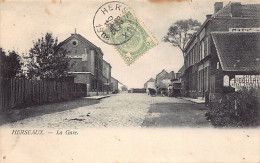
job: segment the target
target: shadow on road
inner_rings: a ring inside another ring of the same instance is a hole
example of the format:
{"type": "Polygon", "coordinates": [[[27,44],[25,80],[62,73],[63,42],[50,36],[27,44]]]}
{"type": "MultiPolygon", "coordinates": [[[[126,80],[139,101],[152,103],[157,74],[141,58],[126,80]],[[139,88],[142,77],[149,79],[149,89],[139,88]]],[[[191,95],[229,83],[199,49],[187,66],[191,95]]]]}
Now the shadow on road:
{"type": "Polygon", "coordinates": [[[41,105],[37,106],[33,106],[21,109],[11,109],[9,110],[5,113],[1,113],[0,116],[0,125],[2,125],[6,123],[14,122],[28,118],[32,117],[39,116],[46,114],[50,114],[52,113],[59,112],[67,110],[75,109],[81,107],[95,104],[99,103],[99,100],[95,100],[83,98],[79,98],[81,99],[76,99],[72,101],[67,101],[55,103],[41,105]]]}
{"type": "Polygon", "coordinates": [[[210,127],[212,126],[209,121],[206,120],[205,114],[207,110],[204,104],[181,103],[156,103],[151,105],[147,115],[145,117],[142,127],[192,127],[196,128],[205,127],[210,127]]]}

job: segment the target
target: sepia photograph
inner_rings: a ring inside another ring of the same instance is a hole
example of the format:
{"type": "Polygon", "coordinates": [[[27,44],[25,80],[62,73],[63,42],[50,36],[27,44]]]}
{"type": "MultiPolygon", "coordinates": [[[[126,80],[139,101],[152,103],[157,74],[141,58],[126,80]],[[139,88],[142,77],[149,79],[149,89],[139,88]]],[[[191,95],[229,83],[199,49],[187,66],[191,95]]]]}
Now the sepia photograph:
{"type": "Polygon", "coordinates": [[[260,2],[256,0],[219,1],[193,0],[122,0],[117,1],[101,0],[38,0],[34,1],[24,0],[0,0],[0,162],[6,163],[13,162],[149,162],[254,162],[259,163],[260,155],[260,2]]]}

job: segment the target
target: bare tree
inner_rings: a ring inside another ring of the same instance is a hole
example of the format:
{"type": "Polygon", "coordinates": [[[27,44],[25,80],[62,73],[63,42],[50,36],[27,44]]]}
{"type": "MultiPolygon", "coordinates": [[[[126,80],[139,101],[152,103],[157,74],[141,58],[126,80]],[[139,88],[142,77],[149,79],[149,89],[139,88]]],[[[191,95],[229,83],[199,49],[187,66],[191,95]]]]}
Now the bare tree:
{"type": "Polygon", "coordinates": [[[193,34],[197,31],[201,24],[201,23],[196,20],[190,19],[186,20],[179,20],[177,21],[169,27],[167,34],[165,35],[163,40],[170,43],[174,46],[179,48],[182,52],[184,55],[184,49],[186,44],[193,34]]]}

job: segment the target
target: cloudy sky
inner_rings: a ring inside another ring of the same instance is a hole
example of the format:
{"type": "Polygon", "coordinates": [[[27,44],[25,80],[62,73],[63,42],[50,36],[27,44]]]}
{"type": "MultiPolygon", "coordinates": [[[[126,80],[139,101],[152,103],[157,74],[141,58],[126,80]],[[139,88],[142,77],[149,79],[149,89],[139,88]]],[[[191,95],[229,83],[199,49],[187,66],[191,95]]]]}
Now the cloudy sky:
{"type": "MultiPolygon", "coordinates": [[[[127,66],[119,55],[111,45],[106,44],[99,39],[94,32],[92,23],[95,12],[106,1],[85,1],[81,0],[67,1],[61,0],[35,1],[30,0],[16,1],[2,0],[0,7],[0,46],[7,50],[15,50],[20,53],[27,52],[33,45],[32,41],[36,40],[42,36],[47,32],[52,32],[55,37],[62,41],[70,36],[76,28],[78,33],[89,40],[93,43],[101,48],[104,53],[104,59],[112,65],[112,75],[130,88],[139,87],[143,87],[143,85],[149,78],[153,77],[164,69],[168,71],[173,71],[177,72],[183,64],[183,59],[181,51],[177,48],[172,46],[168,43],[162,42],[162,38],[167,32],[169,26],[179,19],[198,19],[201,23],[205,22],[206,14],[212,14],[214,10],[214,1],[202,0],[197,0],[178,2],[168,0],[164,0],[167,2],[158,2],[142,0],[126,1],[122,1],[132,8],[138,18],[143,21],[146,26],[157,39],[159,41],[159,45],[153,48],[131,65],[127,66]]],[[[251,3],[260,3],[254,0],[249,1],[242,1],[242,4],[251,3]]],[[[225,6],[229,1],[224,1],[225,6]]]]}

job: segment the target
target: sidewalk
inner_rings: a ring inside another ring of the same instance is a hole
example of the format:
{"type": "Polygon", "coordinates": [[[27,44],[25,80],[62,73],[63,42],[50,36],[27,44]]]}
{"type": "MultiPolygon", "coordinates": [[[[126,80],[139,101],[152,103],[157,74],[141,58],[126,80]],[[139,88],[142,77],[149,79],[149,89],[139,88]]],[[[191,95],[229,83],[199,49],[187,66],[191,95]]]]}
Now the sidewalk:
{"type": "Polygon", "coordinates": [[[99,100],[105,98],[110,97],[110,95],[103,95],[101,96],[95,96],[85,97],[83,98],[88,99],[99,100]]]}
{"type": "Polygon", "coordinates": [[[199,104],[205,104],[205,100],[201,99],[197,99],[185,97],[180,97],[178,98],[182,99],[193,102],[199,104]]]}

